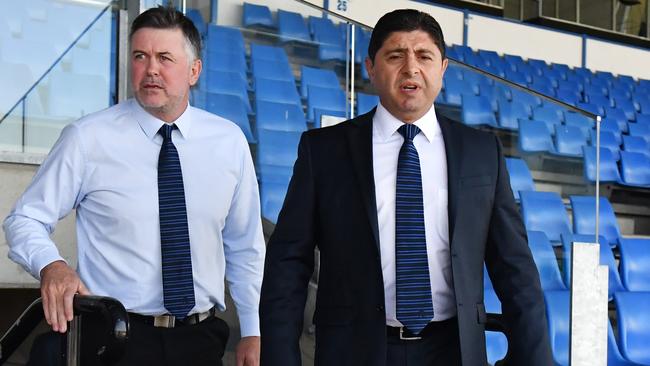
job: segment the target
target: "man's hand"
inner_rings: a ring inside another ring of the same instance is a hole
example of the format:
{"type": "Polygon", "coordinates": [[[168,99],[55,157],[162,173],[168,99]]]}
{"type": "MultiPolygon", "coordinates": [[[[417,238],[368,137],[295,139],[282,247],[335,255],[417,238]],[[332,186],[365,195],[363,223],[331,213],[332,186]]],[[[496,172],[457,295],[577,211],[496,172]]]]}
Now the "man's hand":
{"type": "Polygon", "coordinates": [[[67,329],[67,322],[73,320],[73,298],[76,293],[83,295],[90,295],[90,293],[80,279],[76,272],[72,269],[63,261],[54,261],[41,270],[41,293],[43,304],[44,313],[48,324],[52,326],[52,330],[56,332],[65,333],[67,329]]]}
{"type": "Polygon", "coordinates": [[[236,348],[236,366],[259,366],[260,362],[260,354],[261,344],[259,336],[250,336],[248,337],[243,337],[238,344],[236,348]]]}

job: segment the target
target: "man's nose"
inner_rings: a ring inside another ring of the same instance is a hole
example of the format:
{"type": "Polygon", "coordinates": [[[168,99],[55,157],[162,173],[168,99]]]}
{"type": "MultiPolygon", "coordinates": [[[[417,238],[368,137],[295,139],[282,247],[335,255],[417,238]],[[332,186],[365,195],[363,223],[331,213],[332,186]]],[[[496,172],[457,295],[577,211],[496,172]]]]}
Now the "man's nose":
{"type": "Polygon", "coordinates": [[[417,75],[419,71],[419,67],[416,56],[414,54],[410,54],[406,56],[404,60],[404,64],[402,69],[403,73],[409,76],[417,75]]]}
{"type": "Polygon", "coordinates": [[[159,71],[159,66],[158,61],[154,58],[150,58],[148,62],[146,72],[147,70],[147,75],[153,76],[158,75],[159,71]]]}

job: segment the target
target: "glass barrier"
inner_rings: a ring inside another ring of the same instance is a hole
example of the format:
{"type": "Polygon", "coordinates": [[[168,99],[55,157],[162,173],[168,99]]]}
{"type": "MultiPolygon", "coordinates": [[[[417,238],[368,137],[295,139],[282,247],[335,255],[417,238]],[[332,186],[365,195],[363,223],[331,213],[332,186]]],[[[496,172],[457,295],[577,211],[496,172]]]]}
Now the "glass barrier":
{"type": "Polygon", "coordinates": [[[30,0],[21,2],[12,2],[9,11],[3,11],[0,17],[0,23],[13,24],[13,31],[2,35],[0,58],[2,82],[9,81],[12,88],[3,88],[0,109],[0,150],[31,153],[47,153],[65,125],[85,115],[108,107],[114,102],[112,62],[115,58],[114,43],[114,19],[110,0],[87,2],[30,0]]]}

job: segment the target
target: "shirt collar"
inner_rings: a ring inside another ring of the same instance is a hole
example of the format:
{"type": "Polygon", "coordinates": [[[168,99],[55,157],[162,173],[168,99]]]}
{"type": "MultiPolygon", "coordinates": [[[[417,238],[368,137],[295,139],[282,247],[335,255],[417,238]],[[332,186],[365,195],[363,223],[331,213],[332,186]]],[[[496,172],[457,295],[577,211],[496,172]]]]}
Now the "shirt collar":
{"type": "MultiPolygon", "coordinates": [[[[150,139],[154,139],[162,125],[166,122],[148,113],[133,97],[130,102],[133,115],[136,120],[145,134],[150,139]]],[[[188,102],[187,109],[173,122],[178,128],[180,134],[183,139],[189,138],[189,133],[191,125],[191,108],[188,102]]]]}
{"type": "MultiPolygon", "coordinates": [[[[373,120],[374,124],[378,127],[379,137],[384,141],[388,140],[393,134],[400,134],[397,131],[404,123],[391,114],[380,102],[377,107],[373,120]]],[[[429,111],[414,123],[414,124],[420,128],[421,132],[424,136],[430,142],[439,135],[442,135],[433,104],[429,111]]]]}

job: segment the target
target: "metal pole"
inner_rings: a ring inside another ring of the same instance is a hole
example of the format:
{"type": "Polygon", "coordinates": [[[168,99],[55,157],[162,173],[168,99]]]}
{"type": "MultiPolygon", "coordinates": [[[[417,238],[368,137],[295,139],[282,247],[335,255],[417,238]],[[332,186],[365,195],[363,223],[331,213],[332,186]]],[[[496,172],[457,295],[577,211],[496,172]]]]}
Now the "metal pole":
{"type": "Polygon", "coordinates": [[[611,9],[612,14],[611,15],[612,31],[616,31],[616,6],[617,0],[612,0],[611,3],[612,4],[611,9]]]}
{"type": "Polygon", "coordinates": [[[596,134],[597,138],[596,145],[596,203],[596,207],[595,238],[595,243],[599,243],[598,239],[599,237],[599,218],[600,214],[599,210],[600,204],[600,143],[601,121],[601,116],[596,116],[596,134]]]}
{"type": "Polygon", "coordinates": [[[580,0],[576,0],[576,23],[580,23],[580,0]]]}
{"type": "MultiPolygon", "coordinates": [[[[350,57],[348,52],[346,52],[346,73],[345,71],[346,79],[345,89],[346,91],[346,118],[347,118],[352,115],[351,114],[350,97],[348,94],[350,91],[350,62],[349,57],[350,57]]],[[[348,43],[349,38],[350,40],[350,27],[346,25],[346,46],[348,43]]]]}
{"type": "Polygon", "coordinates": [[[559,0],[556,0],[555,3],[555,18],[559,19],[560,18],[559,11],[559,0]]]}
{"type": "Polygon", "coordinates": [[[117,103],[122,102],[128,98],[130,91],[130,83],[128,82],[129,54],[128,36],[129,18],[129,11],[122,9],[118,11],[118,29],[117,42],[118,46],[117,55],[116,75],[117,83],[117,103]]]}
{"type": "Polygon", "coordinates": [[[350,65],[351,73],[350,80],[351,78],[350,89],[350,95],[351,93],[350,102],[350,118],[354,118],[355,114],[354,112],[355,98],[355,41],[356,43],[355,36],[355,25],[350,23],[349,28],[351,35],[350,39],[351,41],[351,56],[350,65]]]}
{"type": "Polygon", "coordinates": [[[72,320],[69,324],[69,329],[67,335],[67,346],[66,357],[67,361],[66,366],[76,366],[80,365],[80,340],[81,322],[81,318],[79,315],[75,315],[72,320]]]}

